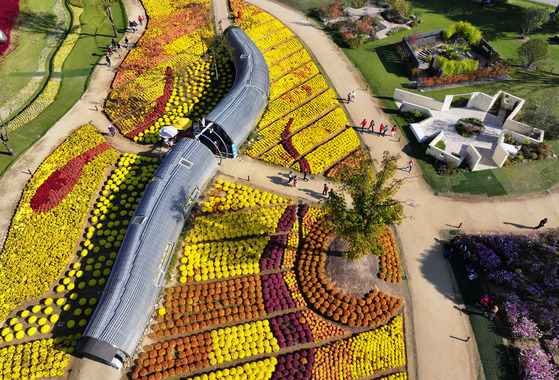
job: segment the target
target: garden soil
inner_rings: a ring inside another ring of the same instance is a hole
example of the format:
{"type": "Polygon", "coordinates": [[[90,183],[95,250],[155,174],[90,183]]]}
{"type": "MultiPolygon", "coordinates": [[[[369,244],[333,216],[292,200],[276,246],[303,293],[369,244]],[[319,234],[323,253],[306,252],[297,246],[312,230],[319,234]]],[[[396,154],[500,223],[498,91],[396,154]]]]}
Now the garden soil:
{"type": "MultiPolygon", "coordinates": [[[[547,228],[559,227],[559,196],[555,192],[519,197],[503,197],[495,198],[473,197],[462,199],[438,196],[429,190],[418,171],[418,164],[410,173],[405,169],[410,158],[407,154],[410,150],[399,142],[398,138],[385,137],[381,138],[369,132],[360,133],[363,142],[367,144],[374,158],[380,159],[384,150],[402,155],[396,177],[404,182],[397,196],[404,205],[406,219],[396,230],[405,267],[405,281],[410,293],[405,307],[408,372],[411,379],[484,379],[475,340],[467,316],[460,311],[463,305],[457,291],[448,262],[442,257],[441,230],[458,230],[462,233],[481,232],[529,232],[544,216],[550,220],[547,228]]],[[[4,241],[12,217],[22,192],[30,177],[44,159],[70,134],[80,126],[91,121],[101,132],[107,132],[108,122],[101,109],[120,61],[113,55],[113,67],[109,68],[101,64],[94,70],[90,87],[75,106],[48,131],[46,135],[18,160],[0,181],[2,204],[0,223],[0,245],[4,241]]],[[[366,83],[352,65],[317,25],[289,7],[267,0],[250,0],[253,4],[272,14],[298,35],[318,61],[341,98],[354,89],[357,94],[356,102],[345,106],[348,115],[353,121],[373,118],[377,125],[389,123],[388,116],[382,112],[382,104],[367,89],[366,83]]],[[[225,160],[220,168],[222,173],[248,185],[287,195],[298,201],[317,203],[322,199],[322,188],[327,179],[314,175],[309,182],[300,182],[298,188],[287,185],[287,170],[253,160],[244,155],[232,160],[225,160]]],[[[103,375],[95,363],[84,360],[72,370],[71,379],[117,379],[119,372],[107,370],[103,375]]],[[[157,155],[157,149],[136,145],[118,134],[115,138],[107,137],[110,144],[124,152],[157,155]]],[[[131,19],[144,12],[138,0],[123,0],[131,19]]],[[[225,0],[214,0],[214,8],[221,8],[219,19],[226,19],[225,0]]],[[[132,43],[136,42],[141,33],[126,33],[132,43]]]]}

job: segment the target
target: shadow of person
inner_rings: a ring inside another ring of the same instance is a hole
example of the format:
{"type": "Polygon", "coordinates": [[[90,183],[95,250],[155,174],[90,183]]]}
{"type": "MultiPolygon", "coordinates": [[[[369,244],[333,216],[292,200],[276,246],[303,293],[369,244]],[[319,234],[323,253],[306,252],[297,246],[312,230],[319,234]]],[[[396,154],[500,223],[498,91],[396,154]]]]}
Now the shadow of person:
{"type": "Polygon", "coordinates": [[[520,229],[534,229],[534,227],[532,226],[528,226],[515,223],[509,222],[503,222],[503,224],[510,225],[516,227],[520,229]]]}

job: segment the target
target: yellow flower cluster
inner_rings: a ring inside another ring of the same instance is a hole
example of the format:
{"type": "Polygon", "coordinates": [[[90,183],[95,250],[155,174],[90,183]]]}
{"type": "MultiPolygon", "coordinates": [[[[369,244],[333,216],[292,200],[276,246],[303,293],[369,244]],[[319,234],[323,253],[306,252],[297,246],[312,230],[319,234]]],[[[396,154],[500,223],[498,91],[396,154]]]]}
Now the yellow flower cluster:
{"type": "Polygon", "coordinates": [[[257,321],[211,331],[212,345],[212,350],[208,354],[210,365],[214,365],[233,360],[246,358],[252,356],[264,353],[268,354],[279,351],[280,347],[270,328],[269,320],[257,321]]]}
{"type": "Polygon", "coordinates": [[[351,128],[346,130],[305,156],[310,166],[310,170],[311,174],[316,174],[320,173],[351,152],[360,146],[360,141],[355,131],[351,128]]]}
{"type": "MultiPolygon", "coordinates": [[[[287,152],[281,144],[275,146],[258,157],[260,160],[274,164],[282,166],[286,166],[290,164],[294,160],[292,156],[287,152]]],[[[297,171],[301,170],[296,169],[297,171]]]]}
{"type": "Polygon", "coordinates": [[[142,0],[142,5],[145,9],[147,14],[151,17],[155,17],[165,15],[170,15],[181,9],[186,5],[202,4],[202,5],[210,3],[210,0],[142,0]]]}
{"type": "Polygon", "coordinates": [[[324,140],[344,129],[348,122],[346,116],[341,108],[336,108],[325,116],[296,134],[292,138],[292,143],[299,153],[303,155],[312,149],[317,145],[321,144],[324,140]]]}
{"type": "Polygon", "coordinates": [[[297,307],[307,307],[307,304],[300,290],[296,279],[296,275],[294,271],[287,271],[282,274],[291,296],[297,307]]]}
{"type": "Polygon", "coordinates": [[[116,160],[118,153],[111,148],[95,156],[83,169],[77,182],[69,194],[54,207],[46,212],[34,212],[30,204],[31,200],[40,186],[51,174],[74,158],[105,141],[103,137],[91,125],[86,125],[75,132],[41,164],[25,189],[12,221],[4,248],[0,256],[0,319],[6,316],[10,310],[22,302],[39,296],[46,291],[64,268],[80,235],[81,228],[89,208],[92,198],[104,176],[105,172],[116,160]]]}
{"type": "Polygon", "coordinates": [[[22,112],[8,123],[8,130],[11,131],[15,130],[33,120],[51,104],[58,93],[60,86],[61,78],[52,78],[47,83],[44,89],[32,103],[22,112]]]}
{"type": "Polygon", "coordinates": [[[1,378],[6,380],[13,379],[25,379],[32,380],[38,378],[48,378],[64,375],[64,370],[81,335],[71,335],[52,339],[38,340],[24,344],[16,345],[5,347],[0,350],[0,370],[1,378]]]}
{"type": "Polygon", "coordinates": [[[277,62],[294,53],[299,50],[303,49],[303,47],[297,38],[292,38],[279,45],[273,47],[273,48],[263,52],[264,57],[269,66],[270,66],[277,62]]]}
{"type": "Polygon", "coordinates": [[[335,93],[330,88],[328,90],[320,94],[308,102],[297,108],[288,114],[280,118],[267,126],[260,122],[261,129],[257,130],[258,135],[263,137],[256,141],[246,153],[252,157],[256,157],[262,152],[278,143],[289,119],[294,118],[289,131],[293,133],[313,120],[317,117],[338,104],[335,93]]]}
{"type": "Polygon", "coordinates": [[[277,80],[283,76],[287,74],[296,68],[306,63],[311,60],[311,58],[308,53],[305,49],[302,49],[285,58],[269,67],[270,79],[273,82],[277,80]]]}
{"type": "Polygon", "coordinates": [[[190,276],[195,281],[204,281],[215,278],[220,279],[240,275],[258,274],[260,271],[259,260],[270,238],[266,237],[252,238],[244,240],[193,244],[185,246],[184,252],[179,269],[181,276],[179,280],[182,283],[187,282],[190,276]]]}
{"type": "Polygon", "coordinates": [[[260,21],[254,20],[256,26],[250,29],[245,27],[243,28],[246,32],[249,37],[254,41],[256,41],[280,29],[284,28],[283,24],[266,13],[261,13],[257,16],[262,16],[258,18],[265,21],[260,21]]]}
{"type": "Polygon", "coordinates": [[[336,342],[315,349],[315,364],[313,368],[313,378],[324,380],[345,379],[359,379],[370,376],[376,373],[405,365],[405,347],[403,335],[403,319],[397,315],[390,323],[377,329],[359,334],[349,339],[336,342]]]}
{"type": "Polygon", "coordinates": [[[83,8],[75,7],[68,3],[70,9],[73,14],[73,22],[70,29],[70,32],[65,39],[54,57],[53,62],[53,67],[55,72],[60,72],[65,61],[68,56],[72,50],[75,44],[79,38],[81,33],[81,26],[80,17],[84,10],[83,8]]]}
{"type": "Polygon", "coordinates": [[[261,38],[255,42],[256,45],[261,51],[265,51],[277,45],[283,45],[286,41],[295,37],[293,33],[287,28],[283,28],[266,36],[261,38]]]}
{"type": "MultiPolygon", "coordinates": [[[[287,247],[284,253],[284,257],[282,265],[282,268],[291,268],[295,266],[296,253],[298,249],[299,243],[299,233],[291,233],[288,237],[287,247]]],[[[298,227],[299,222],[297,220],[292,230],[293,231],[298,231],[298,227]],[[297,228],[294,227],[296,223],[297,228]]]]}
{"type": "Polygon", "coordinates": [[[262,192],[247,186],[228,182],[220,179],[216,183],[214,190],[210,192],[208,202],[203,203],[202,212],[208,212],[234,210],[239,210],[244,208],[282,203],[290,203],[292,200],[279,197],[273,198],[273,195],[267,192],[262,192]]]}
{"type": "Polygon", "coordinates": [[[189,378],[186,380],[269,380],[272,376],[278,360],[274,357],[258,360],[234,367],[228,368],[189,378]]]}
{"type": "Polygon", "coordinates": [[[127,87],[131,92],[126,96],[124,91],[113,91],[108,98],[105,105],[105,111],[112,120],[116,120],[118,118],[126,115],[145,103],[153,102],[162,95],[165,85],[165,80],[160,80],[151,86],[134,92],[131,87],[127,86],[127,87]]]}
{"type": "Polygon", "coordinates": [[[304,82],[314,76],[320,73],[315,64],[311,61],[286,74],[271,84],[270,89],[270,94],[269,98],[273,101],[275,99],[279,96],[304,82]]]}
{"type": "Polygon", "coordinates": [[[260,121],[260,125],[267,125],[273,121],[294,109],[299,107],[316,95],[328,88],[328,86],[322,75],[318,75],[278,98],[268,104],[268,108],[260,121]]]}
{"type": "Polygon", "coordinates": [[[391,374],[390,375],[379,378],[378,380],[407,380],[407,374],[403,372],[399,372],[391,374]]]}
{"type": "Polygon", "coordinates": [[[210,36],[213,34],[213,30],[210,28],[203,28],[187,35],[176,39],[163,47],[164,52],[169,55],[174,55],[179,53],[188,49],[192,54],[199,55],[203,53],[206,48],[205,44],[202,43],[201,37],[202,33],[205,36],[210,36]]]}
{"type": "Polygon", "coordinates": [[[302,237],[305,238],[311,230],[311,226],[321,218],[325,215],[325,211],[319,207],[310,206],[306,214],[303,218],[302,227],[302,237]]]}
{"type": "MultiPolygon", "coordinates": [[[[267,234],[274,233],[278,225],[278,222],[287,206],[276,206],[221,214],[213,214],[203,215],[195,219],[190,234],[184,241],[194,243],[219,240],[226,238],[235,238],[245,236],[263,235],[267,234]]],[[[275,194],[271,196],[274,204],[279,197],[275,194]]]]}
{"type": "Polygon", "coordinates": [[[243,16],[241,20],[237,22],[239,26],[248,33],[254,28],[260,25],[276,19],[268,13],[263,12],[259,9],[253,6],[249,6],[249,7],[242,9],[243,16]]]}

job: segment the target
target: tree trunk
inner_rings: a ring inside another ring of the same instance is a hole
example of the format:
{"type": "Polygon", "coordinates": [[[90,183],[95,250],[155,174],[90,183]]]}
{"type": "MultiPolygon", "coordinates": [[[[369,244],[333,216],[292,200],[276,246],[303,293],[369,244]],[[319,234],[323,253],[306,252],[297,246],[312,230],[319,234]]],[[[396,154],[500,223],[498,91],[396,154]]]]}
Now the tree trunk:
{"type": "Polygon", "coordinates": [[[113,28],[114,34],[116,39],[118,36],[118,32],[112,15],[112,11],[110,7],[106,7],[105,10],[106,14],[110,21],[113,28]]]}

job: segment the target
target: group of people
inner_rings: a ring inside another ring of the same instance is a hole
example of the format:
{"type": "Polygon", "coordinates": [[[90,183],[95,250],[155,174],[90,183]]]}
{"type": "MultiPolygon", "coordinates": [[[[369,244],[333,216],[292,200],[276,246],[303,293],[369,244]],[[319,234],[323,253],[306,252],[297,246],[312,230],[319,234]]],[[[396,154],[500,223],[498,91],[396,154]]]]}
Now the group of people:
{"type": "MultiPolygon", "coordinates": [[[[294,186],[294,187],[298,188],[298,184],[299,180],[297,175],[294,175],[292,171],[290,171],[288,175],[288,182],[294,186]]],[[[302,181],[303,181],[307,182],[308,180],[307,176],[309,172],[305,171],[304,170],[302,181]]]]}
{"type": "MultiPolygon", "coordinates": [[[[107,54],[105,57],[108,67],[111,67],[112,63],[110,57],[111,57],[113,53],[113,49],[116,49],[116,52],[120,54],[122,50],[122,45],[113,38],[111,42],[112,43],[107,44],[107,54]]],[[[130,47],[130,44],[128,38],[129,37],[125,37],[124,41],[124,45],[129,51],[130,47]]]]}
{"type": "Polygon", "coordinates": [[[129,27],[132,31],[134,34],[138,29],[138,24],[143,25],[143,20],[144,20],[140,14],[137,19],[138,21],[138,23],[136,21],[132,20],[129,20],[129,27]]]}

